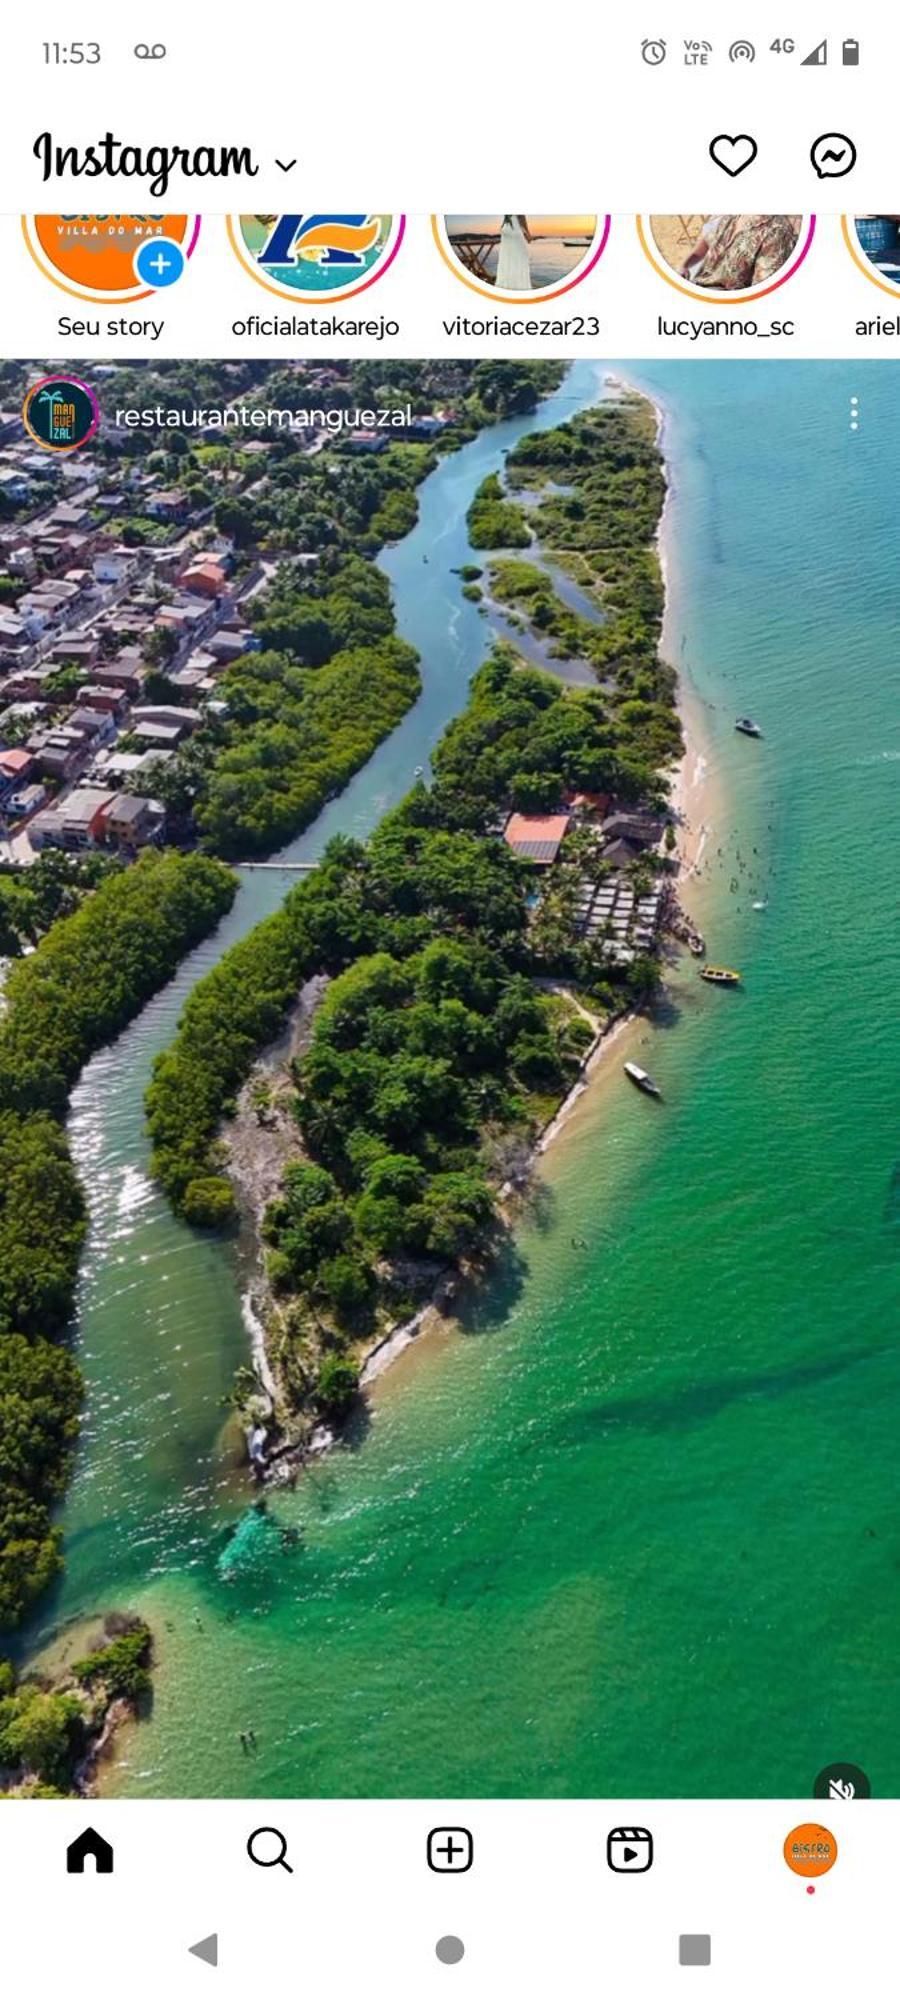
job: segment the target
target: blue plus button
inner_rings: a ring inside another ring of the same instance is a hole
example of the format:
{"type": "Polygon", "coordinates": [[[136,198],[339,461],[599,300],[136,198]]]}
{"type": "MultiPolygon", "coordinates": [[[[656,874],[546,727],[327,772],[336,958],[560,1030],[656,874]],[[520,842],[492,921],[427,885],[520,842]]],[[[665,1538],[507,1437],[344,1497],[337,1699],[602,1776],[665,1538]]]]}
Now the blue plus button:
{"type": "Polygon", "coordinates": [[[164,238],[151,238],[141,244],[135,254],[134,267],[138,280],[154,289],[164,289],[178,281],[185,267],[185,255],[180,246],[174,241],[164,238]]]}

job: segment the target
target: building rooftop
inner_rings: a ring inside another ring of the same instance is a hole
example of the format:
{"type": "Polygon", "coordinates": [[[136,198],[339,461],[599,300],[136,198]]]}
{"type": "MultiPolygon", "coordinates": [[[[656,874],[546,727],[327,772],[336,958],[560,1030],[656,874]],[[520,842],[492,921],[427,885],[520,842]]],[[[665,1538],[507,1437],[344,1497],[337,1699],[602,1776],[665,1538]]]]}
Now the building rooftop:
{"type": "Polygon", "coordinates": [[[541,816],[513,813],[507,822],[504,832],[504,839],[518,858],[530,860],[540,865],[550,865],[555,859],[569,824],[570,817],[568,813],[541,816]]]}
{"type": "Polygon", "coordinates": [[[117,825],[129,825],[140,821],[154,802],[143,796],[124,794],[112,801],[110,808],[110,816],[117,825]]]}
{"type": "Polygon", "coordinates": [[[88,826],[99,811],[110,803],[116,795],[108,790],[91,787],[82,787],[71,792],[68,797],[57,809],[67,825],[81,825],[88,826]]]}

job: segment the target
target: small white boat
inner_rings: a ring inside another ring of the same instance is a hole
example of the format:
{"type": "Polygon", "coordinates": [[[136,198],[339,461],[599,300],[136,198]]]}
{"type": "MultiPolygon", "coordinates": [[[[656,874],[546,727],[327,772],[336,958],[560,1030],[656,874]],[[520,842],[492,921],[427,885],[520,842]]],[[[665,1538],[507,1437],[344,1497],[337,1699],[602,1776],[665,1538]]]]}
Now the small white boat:
{"type": "Polygon", "coordinates": [[[759,725],[750,717],[738,717],[735,722],[735,731],[754,738],[762,738],[763,733],[759,725]]]}
{"type": "Polygon", "coordinates": [[[646,1071],[634,1062],[626,1061],[624,1065],[624,1072],[639,1090],[658,1099],[662,1100],[662,1092],[658,1085],[646,1071]]]}

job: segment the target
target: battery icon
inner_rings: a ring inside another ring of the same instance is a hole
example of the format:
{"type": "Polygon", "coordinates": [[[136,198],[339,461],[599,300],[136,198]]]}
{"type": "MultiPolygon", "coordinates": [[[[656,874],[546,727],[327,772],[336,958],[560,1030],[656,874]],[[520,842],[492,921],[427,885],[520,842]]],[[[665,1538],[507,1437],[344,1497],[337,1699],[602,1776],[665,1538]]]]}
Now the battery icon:
{"type": "Polygon", "coordinates": [[[857,66],[859,62],[859,42],[854,39],[844,39],[842,46],[842,59],[844,66],[857,66]]]}

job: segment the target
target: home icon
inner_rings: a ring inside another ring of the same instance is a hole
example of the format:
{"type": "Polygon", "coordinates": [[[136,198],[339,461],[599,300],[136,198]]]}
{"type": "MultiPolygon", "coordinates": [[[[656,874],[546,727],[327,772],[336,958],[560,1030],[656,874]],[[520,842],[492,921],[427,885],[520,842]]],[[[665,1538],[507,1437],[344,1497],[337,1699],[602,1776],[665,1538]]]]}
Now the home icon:
{"type": "Polygon", "coordinates": [[[67,1847],[67,1872],[71,1874],[85,1874],[86,1862],[93,1861],[95,1874],[112,1874],[114,1864],[113,1847],[94,1829],[89,1827],[67,1847]]]}

